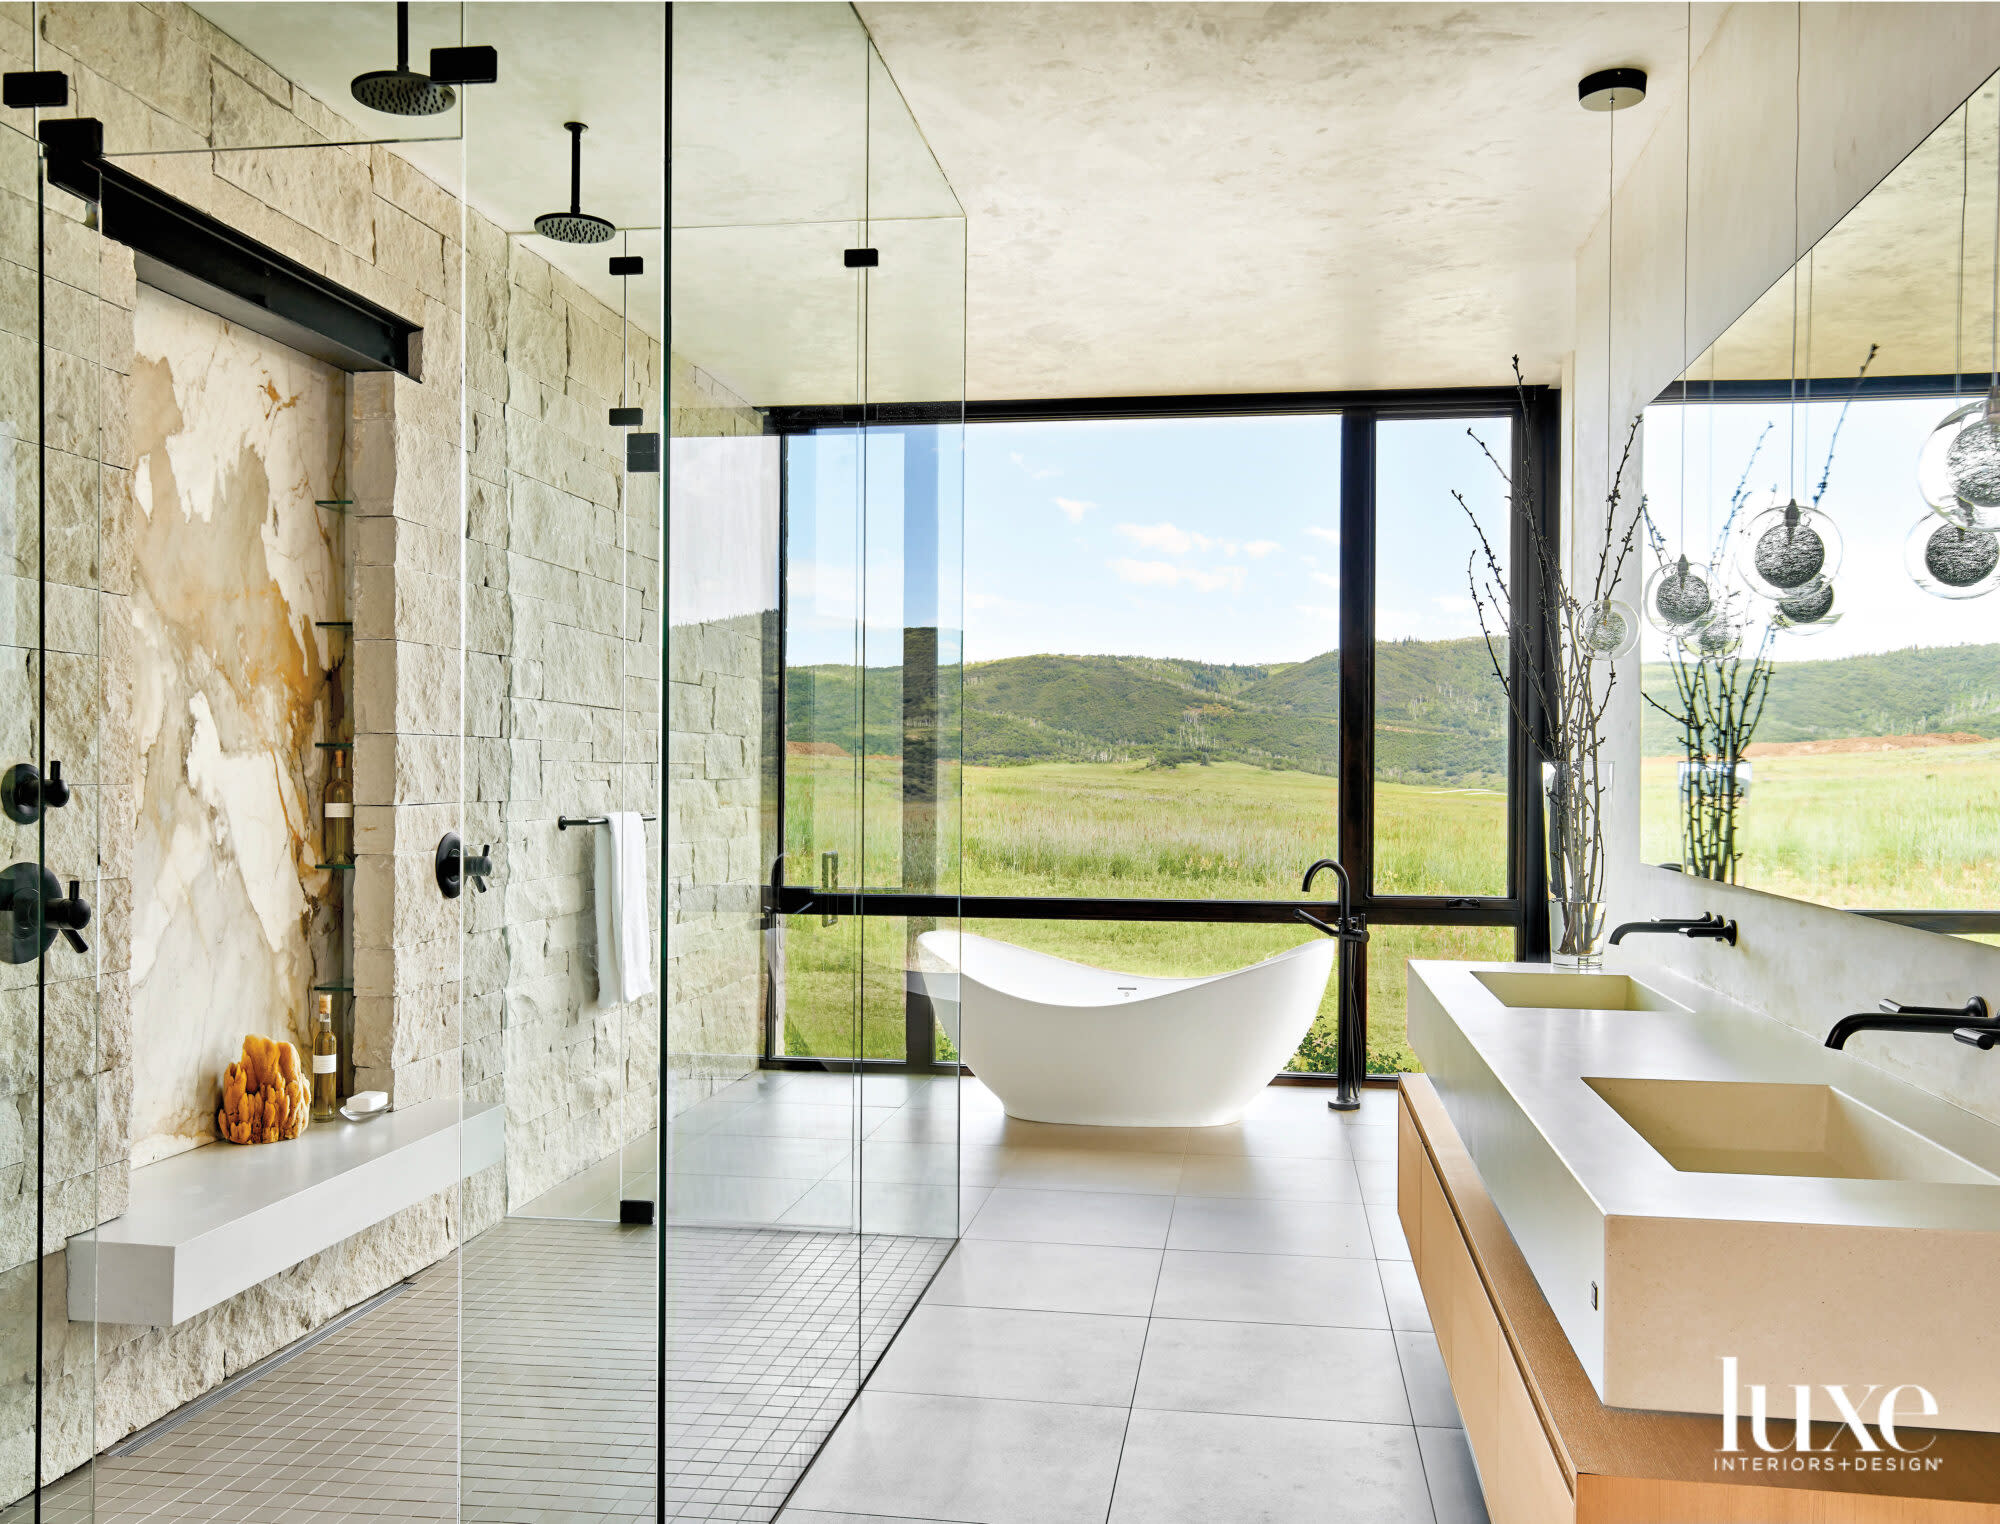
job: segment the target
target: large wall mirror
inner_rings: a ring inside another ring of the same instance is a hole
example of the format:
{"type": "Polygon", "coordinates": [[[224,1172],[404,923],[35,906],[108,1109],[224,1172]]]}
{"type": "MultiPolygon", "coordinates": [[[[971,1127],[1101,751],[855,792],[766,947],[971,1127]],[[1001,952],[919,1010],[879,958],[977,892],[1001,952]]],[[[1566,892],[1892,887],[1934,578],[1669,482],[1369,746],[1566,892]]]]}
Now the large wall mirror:
{"type": "Polygon", "coordinates": [[[2000,93],[1994,77],[1924,142],[1708,348],[1644,415],[1645,552],[1641,850],[1646,861],[1783,895],[1993,941],[2000,930],[2000,448],[2000,93]]]}

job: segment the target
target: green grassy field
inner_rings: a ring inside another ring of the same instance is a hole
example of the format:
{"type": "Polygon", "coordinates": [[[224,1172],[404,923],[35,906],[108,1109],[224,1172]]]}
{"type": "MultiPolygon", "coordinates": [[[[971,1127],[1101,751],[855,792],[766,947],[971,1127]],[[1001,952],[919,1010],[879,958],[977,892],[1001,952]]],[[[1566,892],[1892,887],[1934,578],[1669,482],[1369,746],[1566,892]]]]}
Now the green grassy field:
{"type": "MultiPolygon", "coordinates": [[[[941,864],[940,881],[969,893],[1224,899],[1294,898],[1304,865],[1333,851],[1336,829],[1335,785],[1326,776],[1233,763],[1156,769],[1135,763],[1040,763],[1022,766],[963,768],[958,831],[946,815],[940,837],[962,841],[962,861],[941,864]]],[[[788,936],[787,1051],[834,1055],[860,1047],[871,1057],[901,1057],[906,926],[876,919],[822,928],[815,918],[797,918],[788,936]]],[[[1377,785],[1378,880],[1382,888],[1415,893],[1490,893],[1504,890],[1505,800],[1501,792],[1377,785]]],[[[867,761],[865,812],[854,805],[860,764],[850,757],[789,759],[787,840],[800,845],[788,870],[793,882],[818,882],[820,851],[839,850],[846,884],[865,857],[870,885],[896,885],[901,875],[900,776],[895,758],[867,761]]],[[[1296,945],[1310,933],[1279,926],[1012,921],[965,924],[967,929],[1075,960],[1143,974],[1190,976],[1236,968],[1296,945]]],[[[1504,958],[1512,955],[1512,933],[1494,928],[1377,928],[1369,949],[1370,1069],[1386,1073],[1417,1067],[1405,1039],[1404,962],[1411,958],[1504,958]]],[[[1294,1068],[1332,1068],[1333,989],[1294,1068]]]]}
{"type": "MultiPolygon", "coordinates": [[[[1757,757],[1752,790],[1739,808],[1738,827],[1744,850],[1737,881],[1750,887],[1842,908],[1989,908],[2000,904],[2000,741],[1891,751],[1757,757]]],[[[1679,859],[1675,759],[1648,757],[1642,765],[1642,855],[1650,862],[1679,859]]]]}

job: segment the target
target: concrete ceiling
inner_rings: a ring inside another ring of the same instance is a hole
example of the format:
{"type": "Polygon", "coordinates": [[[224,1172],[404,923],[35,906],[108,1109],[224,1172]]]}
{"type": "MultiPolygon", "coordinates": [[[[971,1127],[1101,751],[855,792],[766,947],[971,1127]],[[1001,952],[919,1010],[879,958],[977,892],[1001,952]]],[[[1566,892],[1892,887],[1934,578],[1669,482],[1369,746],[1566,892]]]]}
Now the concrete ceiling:
{"type": "MultiPolygon", "coordinates": [[[[1553,381],[1573,340],[1573,260],[1606,206],[1607,117],[1578,107],[1576,81],[1595,68],[1636,64],[1653,77],[1649,100],[1616,116],[1619,175],[1683,89],[1689,8],[1678,4],[946,4],[862,2],[857,8],[967,215],[967,391],[974,399],[1501,384],[1517,351],[1531,381],[1553,381]]],[[[1694,8],[1697,54],[1720,8],[1694,8]]]]}
{"type": "Polygon", "coordinates": [[[2000,174],[2000,91],[1991,80],[1892,171],[1800,260],[1795,273],[1784,275],[1688,368],[1690,378],[1778,380],[1797,375],[1835,382],[1853,378],[1873,346],[1878,346],[1869,373],[1879,377],[1985,372],[1993,362],[1993,301],[2000,263],[1995,251],[1997,178],[2000,174]]]}
{"type": "Polygon", "coordinates": [[[563,246],[531,233],[534,216],[569,205],[568,119],[585,121],[582,208],[632,230],[631,252],[647,256],[647,276],[631,283],[632,321],[651,334],[661,333],[666,122],[666,7],[655,0],[534,0],[527,3],[413,3],[410,66],[422,71],[433,46],[488,43],[500,51],[500,83],[463,89],[459,108],[434,118],[398,118],[369,111],[353,101],[348,84],[354,75],[395,65],[395,7],[380,0],[301,3],[215,0],[192,7],[353,126],[355,139],[394,141],[397,150],[447,188],[461,189],[472,205],[616,309],[623,283],[606,272],[607,256],[625,245],[563,246]]]}

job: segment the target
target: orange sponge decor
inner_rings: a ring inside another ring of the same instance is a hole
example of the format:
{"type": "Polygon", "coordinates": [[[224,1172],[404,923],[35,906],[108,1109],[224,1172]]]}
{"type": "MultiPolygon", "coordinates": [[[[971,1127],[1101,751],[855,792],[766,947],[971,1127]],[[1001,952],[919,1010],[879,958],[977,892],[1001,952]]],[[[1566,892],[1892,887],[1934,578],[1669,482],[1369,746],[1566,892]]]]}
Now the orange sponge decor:
{"type": "Polygon", "coordinates": [[[296,1046],[250,1034],[244,1037],[241,1060],[228,1066],[223,1077],[223,1101],[216,1120],[221,1138],[236,1144],[256,1144],[296,1138],[307,1126],[310,1110],[310,1090],[296,1046]]]}

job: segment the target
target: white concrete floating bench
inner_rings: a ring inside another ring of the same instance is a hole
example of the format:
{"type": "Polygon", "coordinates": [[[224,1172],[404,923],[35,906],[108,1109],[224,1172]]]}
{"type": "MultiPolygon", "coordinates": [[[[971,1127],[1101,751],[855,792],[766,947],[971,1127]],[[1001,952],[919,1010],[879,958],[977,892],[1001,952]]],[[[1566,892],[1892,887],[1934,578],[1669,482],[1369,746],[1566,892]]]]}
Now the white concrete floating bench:
{"type": "Polygon", "coordinates": [[[67,1242],[68,1316],[73,1320],[161,1326],[176,1325],[496,1162],[504,1157],[504,1107],[494,1103],[462,1112],[459,1100],[443,1098],[364,1122],[313,1123],[297,1140],[253,1146],[211,1144],[132,1171],[128,1209],[122,1216],[67,1242]]]}

